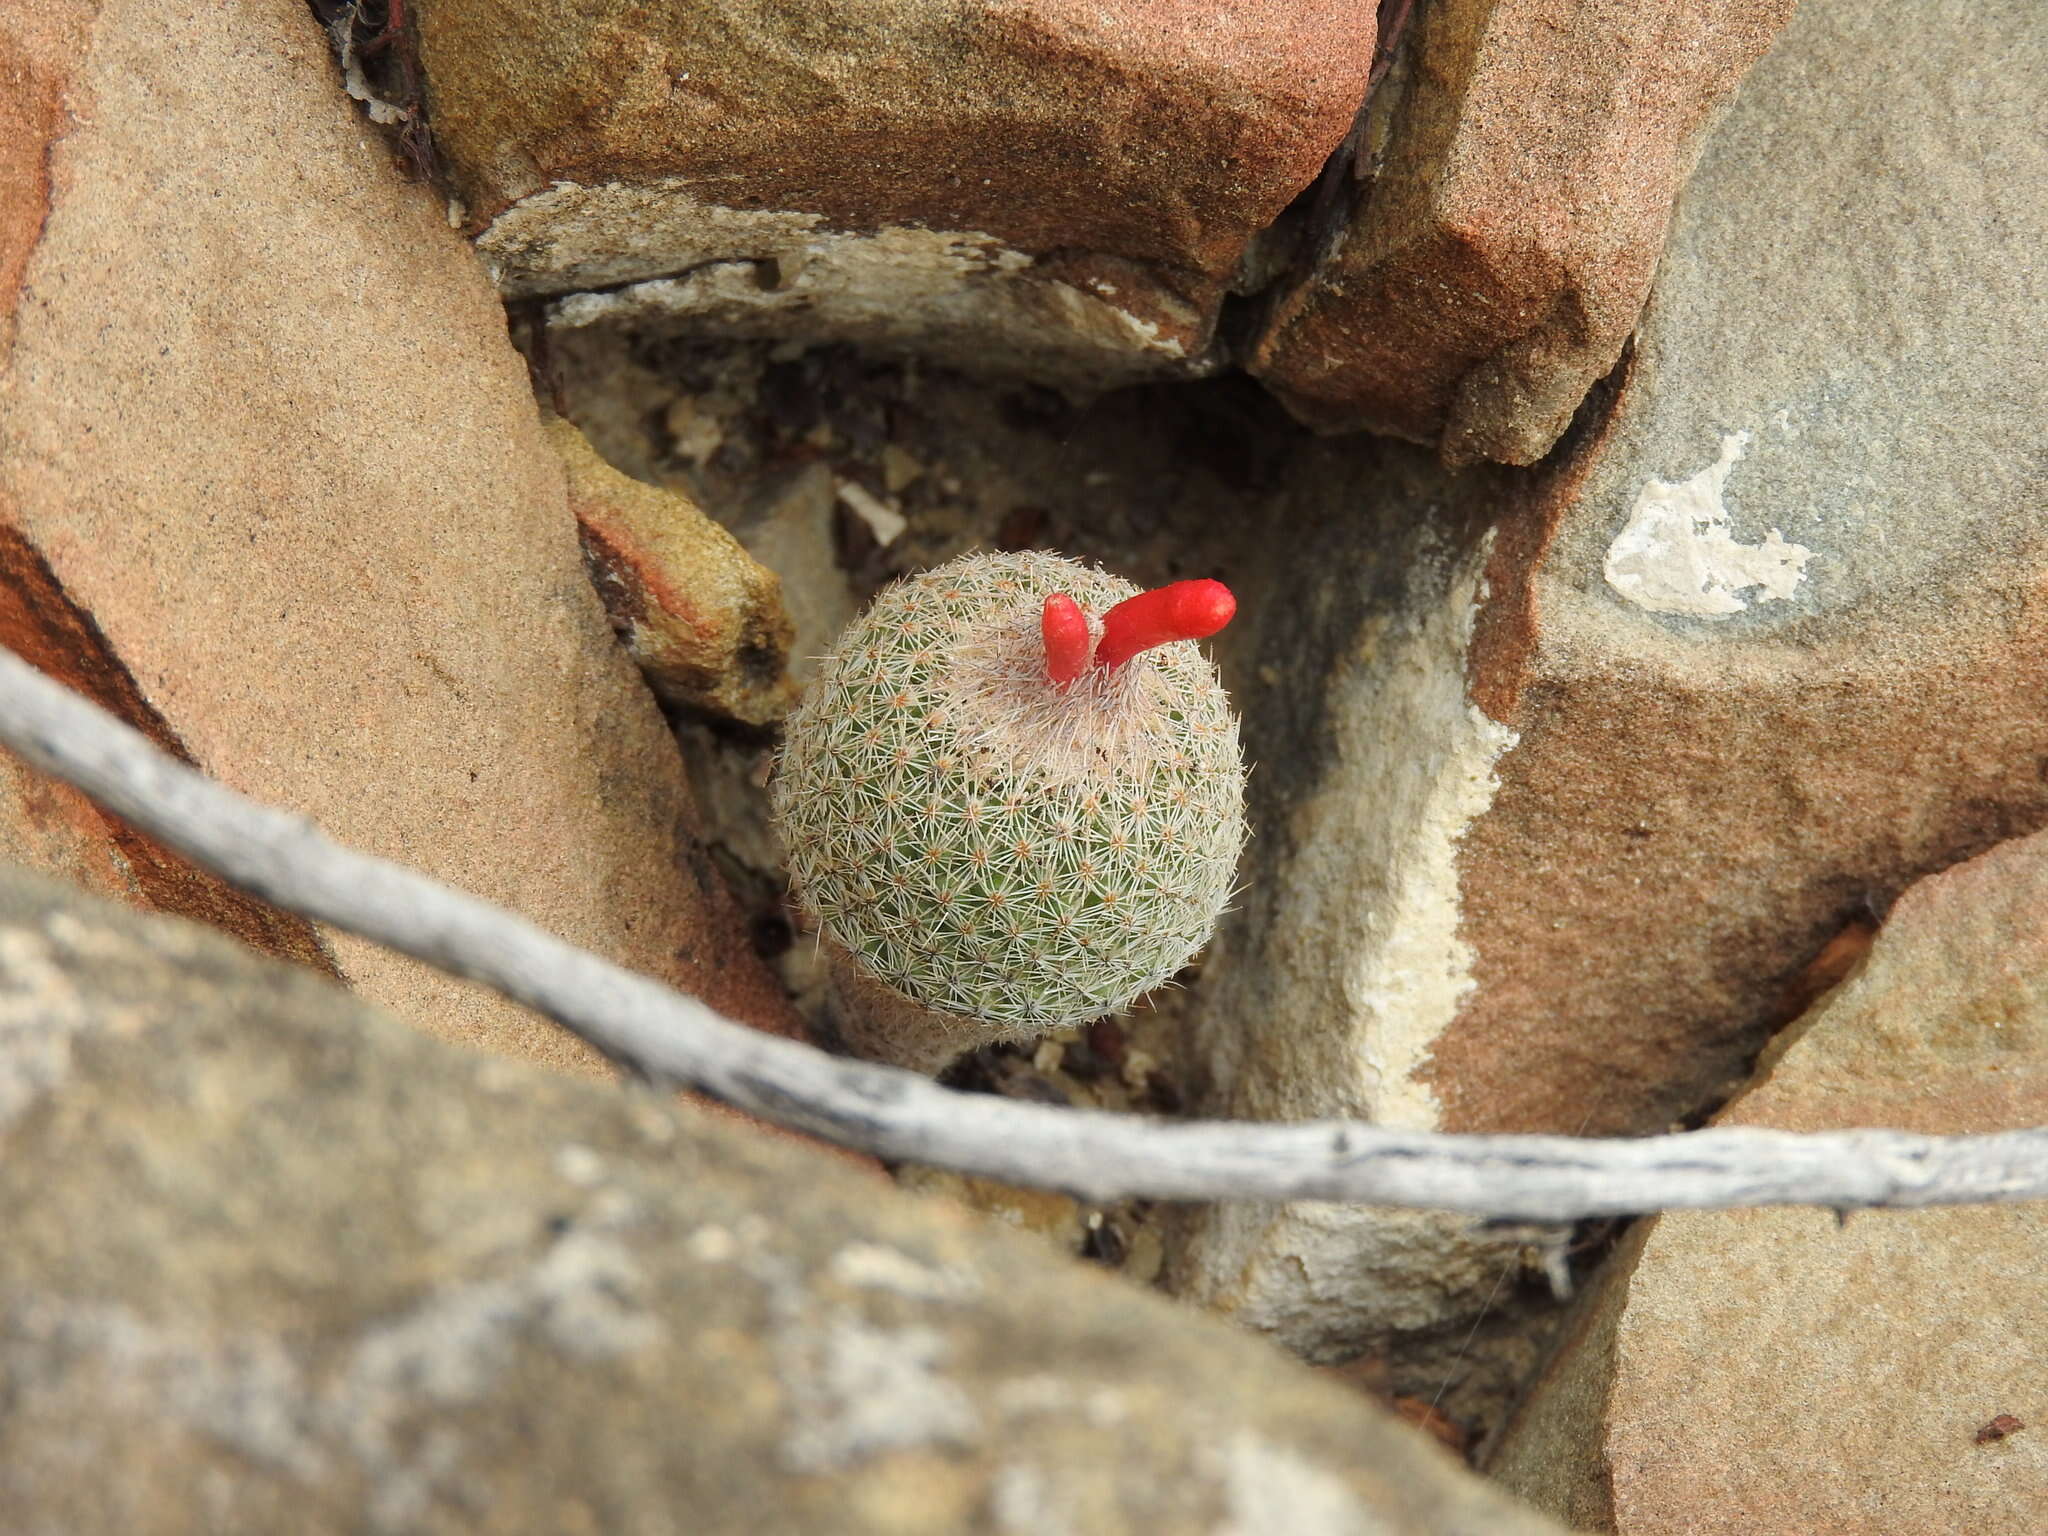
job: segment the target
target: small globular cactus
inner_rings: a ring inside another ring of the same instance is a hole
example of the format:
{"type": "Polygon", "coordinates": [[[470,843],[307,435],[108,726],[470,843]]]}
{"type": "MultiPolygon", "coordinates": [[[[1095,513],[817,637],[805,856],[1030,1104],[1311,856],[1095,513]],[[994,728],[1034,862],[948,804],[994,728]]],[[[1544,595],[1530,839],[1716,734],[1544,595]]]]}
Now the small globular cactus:
{"type": "Polygon", "coordinates": [[[1119,1010],[1175,973],[1206,941],[1231,892],[1245,830],[1238,728],[1213,666],[1193,642],[1227,623],[1235,603],[1220,582],[1192,580],[1147,593],[1100,570],[1045,552],[967,557],[890,587],[844,634],[789,723],[772,797],[797,890],[833,958],[848,1043],[867,1054],[932,1071],[980,1043],[1029,1037],[1119,1010]]]}

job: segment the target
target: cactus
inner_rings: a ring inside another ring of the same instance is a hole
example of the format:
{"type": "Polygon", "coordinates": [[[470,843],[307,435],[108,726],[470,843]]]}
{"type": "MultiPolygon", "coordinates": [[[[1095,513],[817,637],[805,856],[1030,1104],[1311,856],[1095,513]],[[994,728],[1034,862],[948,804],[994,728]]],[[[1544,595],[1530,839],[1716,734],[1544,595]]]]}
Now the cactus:
{"type": "Polygon", "coordinates": [[[1030,1036],[1120,1010],[1180,969],[1209,936],[1230,892],[1245,831],[1238,727],[1212,665],[1189,638],[1219,629],[1234,605],[1218,582],[1185,582],[1151,594],[1089,566],[1040,552],[968,557],[892,586],[846,631],[789,723],[772,797],[798,894],[835,958],[849,1042],[867,1052],[932,1070],[977,1043],[1030,1036]]]}

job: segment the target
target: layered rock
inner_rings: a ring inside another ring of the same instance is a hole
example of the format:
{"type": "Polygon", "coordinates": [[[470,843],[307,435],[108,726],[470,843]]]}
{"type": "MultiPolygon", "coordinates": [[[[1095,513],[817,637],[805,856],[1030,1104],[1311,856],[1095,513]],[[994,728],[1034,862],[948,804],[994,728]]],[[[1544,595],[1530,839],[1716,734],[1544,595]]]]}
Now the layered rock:
{"type": "MultiPolygon", "coordinates": [[[[1212,1109],[1274,1119],[1353,1112],[1408,1126],[1620,1135],[1660,1130],[1720,1103],[1786,1010],[1782,994],[1836,933],[1925,874],[2048,822],[2048,724],[2039,703],[2048,654],[2048,527],[2040,518],[2038,400],[2048,393],[2048,296],[2032,253],[2048,240],[2048,154],[2040,135],[2048,33],[2028,6],[1998,9],[2005,88],[1958,98],[1951,85],[1981,69],[1976,43],[1933,3],[1872,13],[1837,0],[1809,0],[1716,131],[1684,196],[1631,360],[1558,458],[1529,478],[1487,470],[1447,479],[1403,452],[1301,486],[1278,515],[1324,574],[1265,624],[1260,656],[1271,693],[1245,700],[1255,797],[1245,913],[1225,931],[1200,1010],[1212,1109]]],[[[1478,1306],[1501,1268],[1478,1239],[1430,1220],[1307,1207],[1214,1212],[1175,1261],[1182,1290],[1326,1355],[1478,1306]]]]}
{"type": "Polygon", "coordinates": [[[1331,0],[1220,9],[1186,0],[1102,6],[1069,0],[1006,0],[981,6],[754,0],[712,8],[429,0],[416,9],[434,131],[502,288],[510,296],[577,295],[554,306],[555,324],[684,325],[697,332],[852,340],[924,351],[979,367],[1074,383],[1201,367],[1220,304],[1252,240],[1313,180],[1362,101],[1375,38],[1369,10],[1331,0]]]}
{"type": "Polygon", "coordinates": [[[1249,364],[1304,421],[1329,430],[1372,429],[1440,446],[1446,460],[1532,464],[1551,449],[1595,381],[1612,369],[1638,319],[1662,250],[1674,200],[1691,169],[1703,132],[1791,13],[1793,0],[1702,7],[1685,0],[1560,5],[1553,0],[1454,0],[1421,8],[1402,68],[1376,98],[1354,170],[1353,209],[1312,266],[1276,295],[1249,364]]]}
{"type": "Polygon", "coordinates": [[[258,960],[198,928],[132,915],[0,870],[0,1367],[9,1389],[0,1495],[15,1529],[77,1533],[195,1530],[394,1531],[1191,1532],[1296,1530],[1307,1536],[1543,1536],[1560,1528],[1502,1498],[1411,1429],[1262,1344],[1009,1234],[883,1188],[835,1160],[677,1106],[457,1050],[402,1029],[305,973],[258,960]]]}
{"type": "MultiPolygon", "coordinates": [[[[1557,1357],[1490,1457],[1497,1477],[1579,1527],[1620,1533],[1825,1531],[1891,1533],[2026,1531],[2038,1523],[2048,1461],[2040,1436],[2048,1421],[2038,1341],[2048,1334],[2048,1301],[2034,1281],[2048,1266],[2048,1216],[2036,1205],[1860,1214],[1841,1224],[1828,1212],[1780,1210],[1665,1215],[1632,1234],[1557,1357]]],[[[1757,1082],[1717,1122],[1805,1131],[1877,1125],[1930,1133],[1986,1132],[2048,1123],[2048,834],[2032,835],[1916,885],[1898,902],[1859,970],[1773,1045],[1757,1082]]]]}
{"type": "MultiPolygon", "coordinates": [[[[0,270],[12,341],[0,361],[0,504],[4,637],[232,786],[310,816],[338,837],[426,870],[763,1024],[790,1028],[786,1004],[748,950],[691,829],[693,813],[672,737],[612,635],[583,568],[560,463],[545,439],[494,294],[432,197],[403,183],[342,92],[321,31],[292,0],[214,7],[34,0],[0,15],[0,51],[35,112],[9,115],[5,164],[30,168],[25,201],[0,197],[0,270]]],[[[328,961],[360,991],[426,1028],[589,1069],[593,1056],[523,1010],[387,953],[239,902],[174,860],[148,868],[149,850],[63,792],[20,783],[7,815],[44,831],[8,846],[163,907],[208,916],[276,950],[328,961]]]]}

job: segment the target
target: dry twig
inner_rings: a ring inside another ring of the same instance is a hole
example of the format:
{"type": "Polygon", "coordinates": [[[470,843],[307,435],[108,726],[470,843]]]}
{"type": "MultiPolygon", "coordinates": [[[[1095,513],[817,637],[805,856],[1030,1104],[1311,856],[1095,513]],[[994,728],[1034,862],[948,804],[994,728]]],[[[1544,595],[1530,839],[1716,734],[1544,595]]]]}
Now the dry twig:
{"type": "Polygon", "coordinates": [[[792,1127],[874,1154],[1071,1191],[1085,1198],[1328,1200],[1449,1209],[1510,1220],[1554,1221],[1662,1209],[1803,1204],[1845,1208],[1979,1203],[2048,1197],[2048,1128],[1940,1138],[1876,1130],[1806,1134],[1730,1128],[1633,1140],[1414,1133],[1358,1123],[1166,1122],[955,1093],[907,1072],[833,1057],[729,1022],[699,1002],[548,935],[523,919],[405,868],[334,844],[306,819],[256,804],[164,755],[141,735],[8,653],[0,650],[0,742],[228,880],[281,907],[350,931],[484,984],[552,1018],[614,1058],[792,1127]]]}

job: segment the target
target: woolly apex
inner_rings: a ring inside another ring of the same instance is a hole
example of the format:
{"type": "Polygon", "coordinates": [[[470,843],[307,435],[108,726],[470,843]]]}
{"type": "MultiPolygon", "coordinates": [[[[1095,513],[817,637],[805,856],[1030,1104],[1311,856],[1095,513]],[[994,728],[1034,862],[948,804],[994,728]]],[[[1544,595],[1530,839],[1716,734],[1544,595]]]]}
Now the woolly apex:
{"type": "Polygon", "coordinates": [[[1027,553],[968,557],[891,587],[846,632],[790,722],[773,798],[799,896],[827,937],[886,989],[958,1021],[958,1050],[991,1038],[1035,1034],[1119,1010],[1178,971],[1207,939],[1229,896],[1245,831],[1238,730],[1213,666],[1191,640],[1159,639],[1179,621],[1219,627],[1228,595],[1217,583],[1188,583],[1146,597],[1112,622],[1149,630],[1153,646],[1105,665],[1105,618],[1140,593],[1128,582],[1057,555],[1027,553]],[[1060,603],[1064,595],[1086,626],[1085,643],[1060,603]]]}

